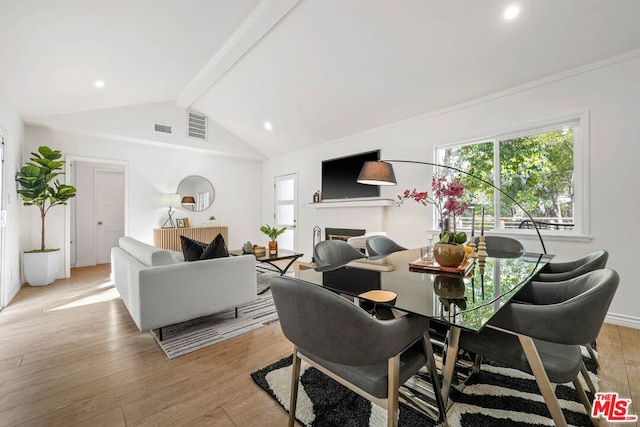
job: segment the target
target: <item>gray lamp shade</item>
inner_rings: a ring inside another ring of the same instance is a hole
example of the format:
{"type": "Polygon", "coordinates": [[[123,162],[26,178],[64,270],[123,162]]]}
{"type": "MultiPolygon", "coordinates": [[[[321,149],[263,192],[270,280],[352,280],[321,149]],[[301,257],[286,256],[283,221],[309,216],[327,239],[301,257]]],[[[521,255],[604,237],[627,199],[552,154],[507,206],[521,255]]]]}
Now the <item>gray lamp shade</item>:
{"type": "Polygon", "coordinates": [[[362,184],[375,185],[383,185],[387,186],[392,185],[396,185],[397,183],[393,167],[390,163],[382,161],[366,161],[358,177],[357,182],[362,184]]]}

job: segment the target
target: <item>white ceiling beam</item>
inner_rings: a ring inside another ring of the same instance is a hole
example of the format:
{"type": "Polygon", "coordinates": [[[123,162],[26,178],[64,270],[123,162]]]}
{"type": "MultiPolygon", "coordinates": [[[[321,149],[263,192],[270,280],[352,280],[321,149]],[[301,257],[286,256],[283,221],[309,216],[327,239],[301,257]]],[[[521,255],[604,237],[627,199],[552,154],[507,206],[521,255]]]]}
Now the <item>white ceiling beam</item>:
{"type": "Polygon", "coordinates": [[[298,4],[300,0],[264,0],[258,4],[247,18],[208,62],[181,92],[176,99],[177,106],[181,108],[187,108],[191,105],[212,86],[230,69],[283,18],[298,4]]]}

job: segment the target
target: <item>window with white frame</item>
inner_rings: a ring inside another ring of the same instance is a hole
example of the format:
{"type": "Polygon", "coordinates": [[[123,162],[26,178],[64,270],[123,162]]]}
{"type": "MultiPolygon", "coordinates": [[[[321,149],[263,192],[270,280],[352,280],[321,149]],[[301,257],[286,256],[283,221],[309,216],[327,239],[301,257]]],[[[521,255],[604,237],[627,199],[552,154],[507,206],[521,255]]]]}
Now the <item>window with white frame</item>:
{"type": "MultiPolygon", "coordinates": [[[[588,117],[586,113],[577,116],[518,130],[512,130],[485,138],[436,148],[436,163],[455,167],[490,182],[514,199],[515,203],[499,191],[484,183],[464,174],[460,175],[465,188],[465,197],[470,206],[475,206],[475,223],[476,231],[481,225],[481,211],[485,209],[484,230],[522,230],[533,229],[532,220],[524,210],[530,214],[538,228],[549,234],[570,235],[587,234],[586,187],[585,179],[588,117]]],[[[469,209],[458,219],[460,228],[471,228],[473,209],[469,209]]]]}

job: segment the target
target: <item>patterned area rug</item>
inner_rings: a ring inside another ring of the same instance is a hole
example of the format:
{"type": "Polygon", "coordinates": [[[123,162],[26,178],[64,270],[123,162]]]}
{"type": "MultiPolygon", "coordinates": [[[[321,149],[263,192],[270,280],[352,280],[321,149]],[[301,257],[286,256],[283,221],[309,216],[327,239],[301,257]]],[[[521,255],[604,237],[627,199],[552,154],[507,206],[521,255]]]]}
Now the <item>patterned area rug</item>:
{"type": "Polygon", "coordinates": [[[258,278],[258,294],[256,302],[238,308],[238,318],[235,318],[235,310],[230,310],[212,315],[199,318],[169,326],[163,328],[163,341],[159,340],[158,329],[150,331],[167,356],[172,359],[225,340],[268,325],[278,321],[278,318],[270,291],[266,290],[269,280],[275,274],[269,273],[259,273],[258,278]]]}
{"type": "MultiPolygon", "coordinates": [[[[495,426],[554,426],[553,422],[532,376],[512,369],[501,367],[494,363],[489,362],[483,365],[480,374],[474,376],[464,385],[452,390],[451,398],[454,402],[448,413],[449,426],[456,427],[495,426]]],[[[370,402],[302,362],[301,375],[296,416],[302,425],[311,427],[352,426],[386,426],[386,411],[370,402]]],[[[287,411],[289,406],[291,355],[269,366],[251,374],[254,381],[275,399],[287,411]]],[[[587,426],[592,425],[571,383],[558,386],[556,392],[568,423],[574,426],[587,426]]],[[[409,407],[401,404],[399,425],[408,427],[435,426],[433,420],[409,407]]],[[[597,388],[598,377],[595,373],[595,366],[584,351],[585,361],[597,388]]],[[[590,399],[594,398],[588,393],[590,399]]]]}

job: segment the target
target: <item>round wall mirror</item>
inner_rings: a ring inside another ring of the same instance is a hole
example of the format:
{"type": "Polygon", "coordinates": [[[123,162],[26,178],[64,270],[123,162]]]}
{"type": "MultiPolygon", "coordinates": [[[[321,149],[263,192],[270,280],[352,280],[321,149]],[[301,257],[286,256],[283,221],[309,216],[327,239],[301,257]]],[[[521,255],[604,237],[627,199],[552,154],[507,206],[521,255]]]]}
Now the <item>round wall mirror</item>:
{"type": "Polygon", "coordinates": [[[182,197],[182,207],[189,211],[199,212],[204,210],[211,206],[215,196],[215,192],[211,183],[206,179],[200,176],[189,176],[181,180],[176,191],[182,197]]]}

